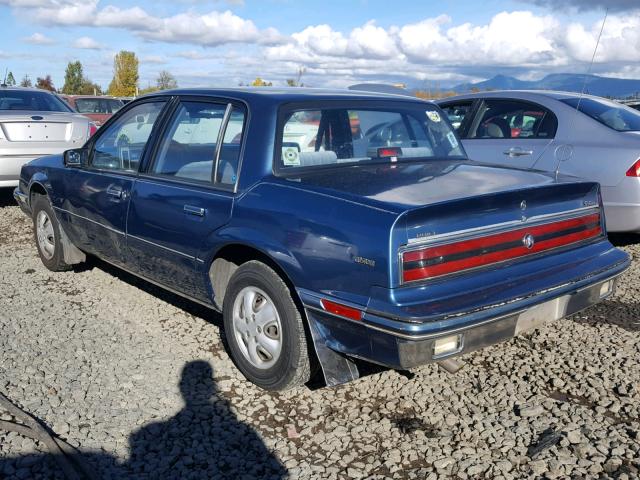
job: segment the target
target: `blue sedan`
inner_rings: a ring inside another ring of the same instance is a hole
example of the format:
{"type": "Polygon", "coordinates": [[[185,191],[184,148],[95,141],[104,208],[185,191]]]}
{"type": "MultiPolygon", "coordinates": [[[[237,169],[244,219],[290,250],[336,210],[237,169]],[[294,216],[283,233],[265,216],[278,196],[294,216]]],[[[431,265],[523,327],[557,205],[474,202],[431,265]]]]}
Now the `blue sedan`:
{"type": "Polygon", "coordinates": [[[563,318],[612,294],[617,277],[630,265],[628,256],[607,242],[599,184],[548,174],[469,161],[457,136],[440,107],[407,97],[346,91],[257,89],[176,90],[145,96],[128,104],[112,118],[82,148],[35,160],[23,167],[15,198],[34,222],[35,242],[43,265],[53,271],[67,270],[90,254],[221,313],[230,355],[247,379],[266,389],[281,390],[307,382],[314,366],[318,363],[329,386],[358,378],[357,358],[402,370],[446,359],[510,338],[545,321],[563,318]]]}

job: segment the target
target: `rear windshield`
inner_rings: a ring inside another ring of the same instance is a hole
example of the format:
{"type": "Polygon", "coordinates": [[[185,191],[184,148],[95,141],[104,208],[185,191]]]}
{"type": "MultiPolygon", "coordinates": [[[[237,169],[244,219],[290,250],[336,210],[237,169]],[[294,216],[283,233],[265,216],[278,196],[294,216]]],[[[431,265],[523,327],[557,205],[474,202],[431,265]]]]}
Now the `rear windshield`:
{"type": "Polygon", "coordinates": [[[97,114],[111,114],[115,113],[124,106],[123,102],[117,99],[87,98],[77,98],[75,101],[76,110],[80,113],[97,114]]]}
{"type": "Polygon", "coordinates": [[[22,90],[0,90],[0,110],[35,111],[66,112],[74,111],[63,101],[53,94],[42,91],[22,90]]]}
{"type": "Polygon", "coordinates": [[[579,111],[612,129],[623,132],[626,131],[640,131],[640,112],[618,103],[605,100],[598,100],[590,98],[584,98],[580,99],[575,97],[561,100],[564,103],[576,109],[579,101],[579,111]]]}
{"type": "Polygon", "coordinates": [[[345,107],[291,110],[285,114],[280,128],[281,136],[281,151],[277,157],[279,170],[287,170],[298,167],[313,167],[366,162],[391,162],[446,158],[466,158],[464,151],[447,119],[437,107],[428,105],[405,105],[381,108],[345,107]]]}

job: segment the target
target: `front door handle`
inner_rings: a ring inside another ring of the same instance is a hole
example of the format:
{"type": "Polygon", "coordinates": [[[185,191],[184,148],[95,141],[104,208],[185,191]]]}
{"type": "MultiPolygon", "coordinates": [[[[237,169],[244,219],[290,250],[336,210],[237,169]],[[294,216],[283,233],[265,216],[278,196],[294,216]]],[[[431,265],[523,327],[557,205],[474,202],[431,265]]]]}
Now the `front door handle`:
{"type": "Polygon", "coordinates": [[[108,195],[117,199],[124,199],[126,196],[126,192],[120,188],[118,187],[109,186],[106,190],[107,195],[108,195]]]}
{"type": "Polygon", "coordinates": [[[200,217],[204,217],[206,212],[204,208],[192,206],[190,205],[184,205],[184,209],[183,210],[185,214],[198,216],[200,217]]]}
{"type": "Polygon", "coordinates": [[[515,147],[504,151],[503,154],[511,157],[515,157],[531,155],[533,154],[533,150],[525,150],[520,147],[515,147]]]}

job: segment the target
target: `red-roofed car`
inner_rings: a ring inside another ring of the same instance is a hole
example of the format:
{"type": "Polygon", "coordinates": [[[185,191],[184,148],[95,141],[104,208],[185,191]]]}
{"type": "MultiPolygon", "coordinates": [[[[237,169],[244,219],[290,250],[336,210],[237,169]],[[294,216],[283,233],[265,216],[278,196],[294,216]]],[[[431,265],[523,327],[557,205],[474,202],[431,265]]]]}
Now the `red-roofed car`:
{"type": "Polygon", "coordinates": [[[124,103],[119,99],[111,97],[84,95],[60,95],[73,109],[89,118],[99,127],[104,123],[115,113],[123,107],[124,103]]]}

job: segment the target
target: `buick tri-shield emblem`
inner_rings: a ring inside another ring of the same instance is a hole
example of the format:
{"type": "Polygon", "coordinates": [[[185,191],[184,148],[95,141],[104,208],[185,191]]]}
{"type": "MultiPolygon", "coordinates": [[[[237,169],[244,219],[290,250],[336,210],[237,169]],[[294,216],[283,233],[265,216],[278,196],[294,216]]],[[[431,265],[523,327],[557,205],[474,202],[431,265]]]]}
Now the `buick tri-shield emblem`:
{"type": "Polygon", "coordinates": [[[530,249],[534,246],[535,242],[534,236],[530,234],[526,234],[523,238],[522,241],[523,245],[528,249],[530,249]]]}

